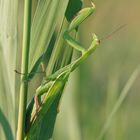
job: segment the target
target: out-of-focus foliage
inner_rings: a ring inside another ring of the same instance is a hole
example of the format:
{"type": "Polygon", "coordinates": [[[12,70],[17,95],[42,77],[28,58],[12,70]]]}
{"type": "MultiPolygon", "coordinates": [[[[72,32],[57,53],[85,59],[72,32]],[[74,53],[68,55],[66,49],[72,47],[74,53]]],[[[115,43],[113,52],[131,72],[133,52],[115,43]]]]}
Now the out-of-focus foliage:
{"type": "Polygon", "coordinates": [[[15,75],[14,71],[16,64],[17,41],[17,20],[18,0],[11,0],[13,1],[5,0],[1,0],[0,3],[0,138],[1,140],[5,140],[5,138],[8,140],[14,140],[16,131],[16,109],[15,104],[16,100],[15,91],[15,75]]]}

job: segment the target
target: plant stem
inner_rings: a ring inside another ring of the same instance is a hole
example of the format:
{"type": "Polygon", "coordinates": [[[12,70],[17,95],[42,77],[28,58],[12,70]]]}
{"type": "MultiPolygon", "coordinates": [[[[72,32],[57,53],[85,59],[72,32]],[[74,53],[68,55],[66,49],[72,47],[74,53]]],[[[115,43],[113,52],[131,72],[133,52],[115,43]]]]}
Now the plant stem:
{"type": "Polygon", "coordinates": [[[24,140],[24,131],[25,125],[26,109],[27,96],[28,88],[28,67],[29,55],[30,39],[31,23],[31,18],[32,4],[32,0],[24,0],[24,19],[23,36],[23,43],[22,56],[21,73],[25,73],[22,75],[21,76],[20,94],[19,107],[18,123],[17,136],[17,140],[24,140]]]}

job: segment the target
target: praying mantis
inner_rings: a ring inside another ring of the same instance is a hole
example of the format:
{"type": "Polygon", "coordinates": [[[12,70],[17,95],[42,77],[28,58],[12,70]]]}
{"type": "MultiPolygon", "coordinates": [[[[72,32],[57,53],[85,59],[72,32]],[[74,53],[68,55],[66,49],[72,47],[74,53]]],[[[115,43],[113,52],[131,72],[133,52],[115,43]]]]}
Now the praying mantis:
{"type": "Polygon", "coordinates": [[[94,4],[92,2],[92,5],[93,6],[82,9],[77,15],[71,22],[68,28],[64,33],[63,37],[67,44],[72,47],[76,50],[81,52],[81,56],[71,63],[60,69],[54,73],[50,75],[46,75],[45,80],[42,84],[42,85],[37,88],[36,93],[34,97],[28,106],[26,116],[26,122],[28,126],[29,132],[27,132],[27,139],[30,139],[30,135],[33,135],[35,132],[39,124],[41,124],[41,121],[51,105],[60,92],[62,92],[67,81],[72,71],[73,71],[84,61],[95,51],[100,42],[96,35],[94,33],[93,36],[92,41],[90,47],[86,49],[77,41],[70,36],[70,33],[78,28],[81,23],[94,12],[95,8],[94,4]],[[38,123],[38,125],[35,124],[38,123]]]}

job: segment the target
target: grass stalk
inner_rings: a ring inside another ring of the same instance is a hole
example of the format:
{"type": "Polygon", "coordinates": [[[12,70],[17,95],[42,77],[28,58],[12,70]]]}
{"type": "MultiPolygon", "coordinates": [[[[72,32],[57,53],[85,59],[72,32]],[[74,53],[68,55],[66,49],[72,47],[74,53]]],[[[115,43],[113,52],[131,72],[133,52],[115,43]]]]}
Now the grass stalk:
{"type": "Polygon", "coordinates": [[[123,102],[126,98],[128,94],[130,89],[138,76],[140,73],[140,65],[139,67],[135,69],[133,73],[131,75],[124,87],[121,93],[120,94],[120,95],[117,101],[110,114],[108,117],[108,118],[105,124],[100,133],[98,138],[96,139],[98,140],[102,140],[111,123],[113,118],[119,109],[123,102]]]}
{"type": "Polygon", "coordinates": [[[23,140],[24,138],[24,132],[25,122],[26,104],[27,100],[28,84],[28,67],[29,55],[30,39],[31,23],[31,18],[32,4],[32,0],[25,0],[24,3],[24,19],[23,36],[23,43],[22,56],[21,73],[24,73],[21,76],[20,93],[19,108],[18,123],[17,136],[17,140],[23,140]]]}

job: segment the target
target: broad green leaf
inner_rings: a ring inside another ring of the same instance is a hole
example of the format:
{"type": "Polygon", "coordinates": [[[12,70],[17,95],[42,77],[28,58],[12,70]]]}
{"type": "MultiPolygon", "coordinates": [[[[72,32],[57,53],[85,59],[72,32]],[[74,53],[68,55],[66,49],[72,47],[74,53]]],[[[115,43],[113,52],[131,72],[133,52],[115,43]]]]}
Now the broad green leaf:
{"type": "Polygon", "coordinates": [[[57,108],[52,108],[55,110],[50,110],[50,105],[52,106],[56,106],[54,105],[58,103],[53,101],[56,99],[57,97],[57,99],[60,98],[62,92],[58,92],[57,94],[52,97],[51,96],[49,100],[48,100],[48,104],[44,109],[43,113],[41,115],[40,113],[36,121],[31,127],[28,133],[27,134],[27,138],[26,136],[25,140],[35,140],[33,139],[40,140],[48,140],[52,137],[55,120],[54,122],[55,118],[56,120],[56,115],[58,112],[57,108]],[[49,122],[47,119],[47,114],[45,113],[46,111],[50,113],[51,113],[49,117],[49,122]],[[51,105],[49,102],[52,102],[51,105]]]}
{"type": "MultiPolygon", "coordinates": [[[[44,100],[43,98],[44,102],[41,107],[38,113],[37,117],[33,123],[32,122],[31,128],[30,128],[28,133],[27,134],[27,140],[41,139],[40,138],[40,133],[41,129],[40,129],[43,122],[44,118],[50,107],[54,102],[54,101],[59,95],[61,90],[62,91],[64,89],[64,85],[67,80],[67,79],[69,75],[70,74],[65,73],[67,74],[62,75],[55,81],[54,82],[50,89],[49,90],[47,94],[44,98],[44,100]]],[[[48,133],[47,131],[46,133],[48,133]]]]}
{"type": "Polygon", "coordinates": [[[44,140],[52,138],[53,132],[55,126],[55,122],[59,109],[60,108],[57,108],[59,104],[59,99],[60,101],[62,94],[62,90],[55,99],[50,108],[49,108],[47,113],[44,117],[42,121],[41,130],[39,136],[40,136],[40,140],[44,140]]]}
{"type": "MultiPolygon", "coordinates": [[[[12,130],[8,129],[7,128],[7,132],[8,130],[10,135],[7,136],[8,132],[6,134],[5,138],[7,138],[7,137],[12,140],[14,136],[15,139],[16,122],[15,109],[16,109],[15,102],[16,104],[15,97],[15,75],[14,70],[16,67],[16,61],[17,41],[17,20],[18,10],[17,12],[18,6],[18,0],[1,0],[0,3],[0,20],[1,18],[0,25],[0,67],[1,65],[0,74],[0,105],[1,111],[2,111],[4,116],[6,116],[6,119],[10,126],[12,130]],[[12,134],[13,136],[12,138],[11,136],[12,134]]],[[[0,135],[0,139],[4,140],[4,138],[0,135]]],[[[3,117],[2,114],[0,114],[0,117],[3,117]]]]}
{"type": "MultiPolygon", "coordinates": [[[[34,67],[36,63],[39,59],[44,53],[47,49],[58,22],[64,14],[65,8],[67,4],[67,0],[65,2],[62,0],[40,0],[38,4],[38,6],[34,17],[31,34],[31,41],[30,56],[29,67],[29,71],[31,71],[33,67],[34,67]]],[[[37,67],[36,68],[37,70],[37,67]]]]}

